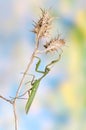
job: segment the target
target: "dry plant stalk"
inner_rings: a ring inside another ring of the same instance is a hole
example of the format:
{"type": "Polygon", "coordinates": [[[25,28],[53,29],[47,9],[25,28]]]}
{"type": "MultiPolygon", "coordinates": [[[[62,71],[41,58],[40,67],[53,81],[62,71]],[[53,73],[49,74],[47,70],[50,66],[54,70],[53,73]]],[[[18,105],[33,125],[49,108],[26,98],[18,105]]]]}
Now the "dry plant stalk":
{"type": "MultiPolygon", "coordinates": [[[[49,34],[50,36],[50,31],[52,24],[52,22],[54,18],[49,14],[49,10],[42,10],[41,8],[42,15],[40,19],[39,18],[38,22],[33,22],[35,23],[34,28],[32,32],[34,32],[36,36],[35,43],[35,48],[33,52],[29,62],[25,71],[19,85],[17,90],[16,93],[15,97],[12,99],[11,100],[7,99],[4,97],[0,95],[0,98],[11,104],[13,107],[14,116],[15,122],[15,130],[18,130],[18,122],[16,110],[16,100],[20,97],[20,98],[23,99],[22,97],[25,95],[26,95],[27,92],[32,91],[30,90],[29,90],[23,94],[20,96],[19,96],[19,93],[21,89],[25,78],[27,73],[28,73],[30,67],[34,60],[35,56],[37,56],[37,54],[44,53],[54,52],[60,50],[58,49],[62,50],[62,45],[63,47],[65,43],[64,39],[60,38],[60,35],[57,36],[59,37],[52,39],[51,37],[51,40],[47,42],[46,43],[44,46],[45,49],[41,51],[39,49],[39,43],[42,37],[43,38],[48,38],[49,34]]],[[[37,82],[34,82],[33,86],[37,86],[35,85],[40,82],[40,79],[41,79],[50,71],[50,67],[49,69],[48,67],[55,62],[59,61],[60,60],[55,60],[53,61],[45,67],[45,72],[43,72],[41,73],[45,74],[40,78],[39,78],[37,82]]],[[[37,72],[41,72],[37,70],[39,65],[39,61],[40,62],[39,60],[37,64],[36,63],[36,68],[35,68],[37,72]]],[[[62,55],[59,55],[59,59],[61,56],[62,55]]],[[[40,60],[40,58],[38,59],[40,60]]]]}

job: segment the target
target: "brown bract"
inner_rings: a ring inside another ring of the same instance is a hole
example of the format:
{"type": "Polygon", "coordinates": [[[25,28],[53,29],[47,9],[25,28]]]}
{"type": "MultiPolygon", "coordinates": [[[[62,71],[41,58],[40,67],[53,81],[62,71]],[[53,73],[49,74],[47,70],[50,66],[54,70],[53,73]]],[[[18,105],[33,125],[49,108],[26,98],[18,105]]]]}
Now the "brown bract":
{"type": "Polygon", "coordinates": [[[42,15],[38,22],[33,22],[35,23],[34,27],[33,32],[36,33],[36,34],[38,38],[47,37],[49,36],[52,23],[53,17],[50,16],[48,11],[46,10],[42,10],[41,8],[42,14],[42,15]]]}

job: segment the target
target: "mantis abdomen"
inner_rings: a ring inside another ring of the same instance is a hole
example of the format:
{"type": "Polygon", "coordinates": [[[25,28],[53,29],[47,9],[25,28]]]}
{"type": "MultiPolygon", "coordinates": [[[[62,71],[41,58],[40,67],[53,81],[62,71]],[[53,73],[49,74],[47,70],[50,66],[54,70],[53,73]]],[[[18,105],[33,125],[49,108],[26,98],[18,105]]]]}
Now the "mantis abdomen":
{"type": "Polygon", "coordinates": [[[34,98],[38,88],[40,81],[41,80],[36,80],[33,85],[31,91],[30,95],[29,96],[28,101],[27,101],[25,109],[25,110],[27,114],[29,110],[34,98]]]}

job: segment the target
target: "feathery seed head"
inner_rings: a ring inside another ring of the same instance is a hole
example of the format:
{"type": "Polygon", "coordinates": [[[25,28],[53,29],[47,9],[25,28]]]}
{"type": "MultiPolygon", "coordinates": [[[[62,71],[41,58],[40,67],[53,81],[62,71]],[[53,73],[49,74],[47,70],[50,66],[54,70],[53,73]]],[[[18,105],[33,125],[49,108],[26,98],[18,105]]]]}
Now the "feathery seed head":
{"type": "Polygon", "coordinates": [[[54,52],[60,50],[58,49],[62,49],[60,48],[65,45],[65,43],[64,39],[60,39],[58,34],[58,37],[50,40],[51,41],[47,42],[46,43],[44,46],[46,50],[47,54],[49,52],[54,52]]]}
{"type": "Polygon", "coordinates": [[[42,15],[38,22],[36,23],[37,22],[33,22],[35,23],[34,27],[33,32],[36,33],[36,34],[38,38],[47,37],[49,36],[49,32],[51,28],[53,18],[50,16],[48,11],[46,10],[42,10],[41,8],[42,14],[42,15]]]}

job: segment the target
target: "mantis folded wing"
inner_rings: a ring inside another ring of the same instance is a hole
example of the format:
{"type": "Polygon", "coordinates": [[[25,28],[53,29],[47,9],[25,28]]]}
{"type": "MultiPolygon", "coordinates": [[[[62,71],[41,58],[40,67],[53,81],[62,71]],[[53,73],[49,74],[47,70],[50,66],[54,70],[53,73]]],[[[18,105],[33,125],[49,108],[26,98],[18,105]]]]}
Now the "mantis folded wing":
{"type": "Polygon", "coordinates": [[[30,94],[27,102],[25,108],[26,113],[28,113],[29,110],[31,105],[36,93],[38,87],[40,82],[39,78],[38,80],[35,80],[31,89],[31,93],[30,94]]]}
{"type": "Polygon", "coordinates": [[[41,80],[49,73],[50,69],[49,67],[59,61],[61,57],[61,55],[59,55],[59,58],[55,60],[54,60],[51,62],[46,66],[44,71],[42,71],[38,70],[39,66],[40,66],[41,60],[39,57],[35,57],[39,59],[36,65],[35,71],[39,73],[42,73],[43,74],[40,78],[35,80],[31,83],[32,87],[30,90],[30,94],[27,102],[25,108],[26,113],[28,113],[29,110],[34,98],[36,93],[41,80]]]}

